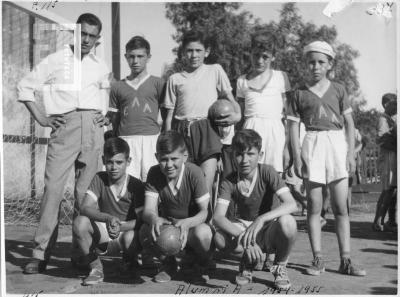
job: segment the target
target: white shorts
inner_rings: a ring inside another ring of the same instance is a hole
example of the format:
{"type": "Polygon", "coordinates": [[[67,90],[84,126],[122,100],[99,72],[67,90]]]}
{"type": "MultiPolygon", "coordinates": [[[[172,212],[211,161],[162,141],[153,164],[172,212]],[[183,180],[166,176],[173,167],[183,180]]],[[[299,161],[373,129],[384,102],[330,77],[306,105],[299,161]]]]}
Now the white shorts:
{"type": "Polygon", "coordinates": [[[123,139],[129,144],[130,150],[131,163],[127,169],[127,173],[145,182],[147,178],[147,174],[150,168],[154,165],[158,164],[157,160],[155,156],[156,150],[156,145],[158,134],[156,135],[142,135],[122,136],[119,137],[123,139]]]}
{"type": "Polygon", "coordinates": [[[245,121],[243,128],[247,129],[251,129],[257,132],[261,136],[262,140],[262,146],[261,151],[263,152],[263,156],[259,162],[261,163],[270,165],[274,167],[276,171],[283,172],[283,154],[285,143],[285,129],[283,124],[280,119],[271,119],[252,117],[248,117],[245,121]]]}
{"type": "Polygon", "coordinates": [[[303,141],[301,155],[305,169],[302,176],[312,182],[323,184],[327,184],[333,181],[348,177],[348,172],[346,167],[347,151],[347,144],[343,130],[332,130],[328,131],[307,131],[303,141]]]}

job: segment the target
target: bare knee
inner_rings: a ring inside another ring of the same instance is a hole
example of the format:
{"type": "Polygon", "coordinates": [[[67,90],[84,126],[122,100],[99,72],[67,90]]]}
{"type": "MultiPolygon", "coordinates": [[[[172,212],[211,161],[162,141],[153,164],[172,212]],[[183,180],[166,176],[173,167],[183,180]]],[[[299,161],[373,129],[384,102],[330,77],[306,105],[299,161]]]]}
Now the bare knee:
{"type": "Polygon", "coordinates": [[[120,240],[121,245],[123,249],[128,250],[131,245],[133,241],[135,236],[135,232],[133,230],[129,230],[122,233],[120,240]]]}
{"type": "Polygon", "coordinates": [[[216,247],[217,248],[220,250],[224,250],[226,247],[226,239],[224,235],[218,231],[217,231],[214,236],[213,240],[216,247]]]}
{"type": "Polygon", "coordinates": [[[200,241],[200,242],[207,241],[211,241],[212,237],[212,232],[210,227],[206,224],[201,224],[195,227],[194,228],[194,237],[200,241]]]}
{"type": "Polygon", "coordinates": [[[91,223],[89,218],[85,216],[80,216],[80,215],[76,217],[73,222],[73,234],[74,234],[80,237],[84,236],[86,234],[90,233],[90,230],[92,230],[91,223]]]}
{"type": "Polygon", "coordinates": [[[293,216],[289,215],[284,215],[280,217],[279,217],[278,221],[279,227],[283,235],[287,238],[291,238],[295,236],[297,232],[297,225],[296,221],[293,216]]]}

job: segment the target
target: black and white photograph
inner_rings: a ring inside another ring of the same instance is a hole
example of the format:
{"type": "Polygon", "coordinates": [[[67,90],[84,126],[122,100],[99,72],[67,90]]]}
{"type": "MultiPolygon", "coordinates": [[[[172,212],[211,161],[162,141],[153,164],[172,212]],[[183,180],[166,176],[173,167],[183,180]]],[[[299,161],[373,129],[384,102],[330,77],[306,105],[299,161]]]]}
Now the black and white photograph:
{"type": "Polygon", "coordinates": [[[169,295],[281,294],[292,295],[398,295],[397,95],[399,88],[399,10],[397,1],[328,0],[324,1],[184,2],[24,0],[2,1],[1,8],[2,139],[0,152],[1,192],[1,296],[118,295],[164,294],[169,295]]]}

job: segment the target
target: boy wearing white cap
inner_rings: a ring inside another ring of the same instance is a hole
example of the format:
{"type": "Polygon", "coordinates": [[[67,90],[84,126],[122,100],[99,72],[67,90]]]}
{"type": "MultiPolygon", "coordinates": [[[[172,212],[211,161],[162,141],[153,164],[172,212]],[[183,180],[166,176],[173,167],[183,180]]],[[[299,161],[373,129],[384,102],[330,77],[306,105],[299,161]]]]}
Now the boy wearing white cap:
{"type": "Polygon", "coordinates": [[[291,144],[295,173],[305,179],[308,202],[307,220],[309,231],[309,237],[314,258],[310,267],[306,269],[306,273],[312,275],[318,275],[325,271],[325,267],[321,252],[321,238],[320,215],[322,204],[322,192],[323,186],[327,185],[330,191],[332,207],[336,221],[336,230],[341,258],[339,272],[345,274],[359,276],[366,276],[366,271],[353,265],[350,260],[350,225],[347,207],[348,175],[355,172],[354,147],[354,123],[351,113],[352,111],[345,88],[340,84],[329,80],[328,75],[332,68],[335,54],[332,48],[328,43],[321,41],[316,41],[309,44],[304,48],[304,52],[308,74],[305,85],[293,91],[288,94],[288,115],[291,144]],[[304,124],[307,130],[301,149],[299,142],[299,124],[301,120],[304,124]]]}

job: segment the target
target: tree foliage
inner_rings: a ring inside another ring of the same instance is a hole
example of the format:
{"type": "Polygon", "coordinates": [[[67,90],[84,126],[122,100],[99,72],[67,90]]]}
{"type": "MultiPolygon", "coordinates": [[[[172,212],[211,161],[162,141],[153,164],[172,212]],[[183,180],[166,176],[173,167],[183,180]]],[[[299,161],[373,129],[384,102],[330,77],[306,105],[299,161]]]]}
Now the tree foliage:
{"type": "MultiPolygon", "coordinates": [[[[319,27],[312,23],[303,20],[295,3],[286,3],[282,5],[278,22],[261,23],[260,19],[256,19],[247,11],[243,11],[241,3],[219,2],[215,3],[205,2],[184,2],[182,3],[166,3],[166,16],[176,28],[176,34],[172,37],[179,43],[183,34],[192,29],[200,30],[209,36],[213,37],[214,43],[212,54],[206,62],[221,64],[233,82],[239,75],[246,72],[250,66],[251,36],[255,34],[262,34],[270,37],[274,42],[277,50],[274,68],[287,72],[294,88],[302,83],[305,75],[305,67],[302,52],[304,46],[314,40],[323,40],[333,45],[337,56],[334,69],[334,79],[344,85],[350,96],[355,97],[359,95],[359,85],[353,61],[360,54],[350,46],[339,41],[336,28],[323,25],[319,27]]],[[[181,66],[179,49],[175,49],[178,56],[171,72],[179,71],[181,66]]]]}

